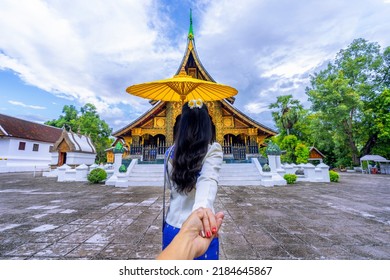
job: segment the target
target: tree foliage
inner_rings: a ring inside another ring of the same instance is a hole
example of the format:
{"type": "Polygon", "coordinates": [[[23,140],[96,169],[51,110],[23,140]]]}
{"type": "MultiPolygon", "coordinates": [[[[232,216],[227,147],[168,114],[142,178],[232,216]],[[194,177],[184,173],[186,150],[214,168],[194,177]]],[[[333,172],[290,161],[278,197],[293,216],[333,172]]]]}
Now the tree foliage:
{"type": "Polygon", "coordinates": [[[312,107],[308,110],[303,109],[298,100],[294,100],[291,95],[283,95],[278,97],[276,102],[270,105],[269,109],[277,109],[271,114],[280,133],[274,140],[285,152],[282,156],[283,162],[304,162],[309,147],[314,146],[326,155],[325,162],[332,166],[344,166],[359,165],[359,158],[367,154],[378,154],[390,159],[390,46],[382,51],[378,43],[369,42],[363,39],[356,39],[346,48],[339,51],[334,60],[329,63],[325,69],[313,74],[310,78],[310,86],[305,90],[312,107]],[[298,160],[299,154],[302,158],[298,160]]]}
{"type": "Polygon", "coordinates": [[[103,120],[101,120],[96,108],[93,104],[88,103],[80,108],[80,113],[74,105],[64,105],[62,112],[63,114],[59,116],[59,118],[54,120],[48,121],[45,124],[61,128],[64,127],[68,130],[70,129],[75,132],[79,132],[84,135],[88,135],[91,139],[96,148],[97,154],[96,159],[97,163],[106,161],[105,149],[109,147],[110,143],[111,142],[109,138],[112,132],[112,130],[107,123],[103,120]]]}
{"type": "Polygon", "coordinates": [[[333,62],[329,63],[327,68],[311,76],[311,86],[305,90],[312,104],[311,111],[317,117],[312,120],[320,133],[314,135],[323,134],[327,136],[327,141],[337,157],[337,163],[346,165],[348,162],[357,165],[361,156],[371,153],[378,144],[385,143],[390,140],[389,133],[389,73],[390,51],[388,47],[382,54],[378,44],[369,42],[363,39],[356,39],[346,49],[339,52],[333,62]]]}
{"type": "Polygon", "coordinates": [[[299,164],[303,163],[307,163],[308,161],[309,156],[310,152],[308,147],[304,144],[303,143],[299,143],[295,148],[296,163],[299,164]]]}
{"type": "Polygon", "coordinates": [[[298,100],[292,98],[292,95],[282,95],[277,97],[277,102],[270,104],[269,109],[278,109],[271,113],[275,122],[281,133],[288,135],[293,132],[294,125],[299,121],[303,111],[303,107],[298,100]]]}
{"type": "Polygon", "coordinates": [[[298,143],[298,138],[294,135],[286,135],[288,136],[284,136],[280,143],[281,150],[282,149],[285,153],[281,156],[281,160],[284,162],[291,163],[296,163],[295,149],[298,143]]]}

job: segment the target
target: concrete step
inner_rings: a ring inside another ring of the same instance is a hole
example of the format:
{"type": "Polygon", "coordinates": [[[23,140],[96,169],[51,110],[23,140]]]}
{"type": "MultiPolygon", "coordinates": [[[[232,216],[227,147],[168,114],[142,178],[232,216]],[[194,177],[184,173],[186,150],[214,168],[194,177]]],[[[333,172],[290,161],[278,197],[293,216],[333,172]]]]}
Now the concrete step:
{"type": "Polygon", "coordinates": [[[262,186],[261,181],[259,180],[253,180],[237,181],[225,180],[227,181],[221,181],[219,182],[219,186],[262,186]]]}
{"type": "Polygon", "coordinates": [[[261,186],[261,180],[259,172],[254,164],[250,163],[242,163],[240,164],[223,164],[220,172],[219,181],[219,185],[224,186],[261,186]]]}
{"type": "Polygon", "coordinates": [[[238,181],[255,180],[261,180],[261,177],[259,176],[246,176],[240,175],[242,176],[237,176],[221,177],[220,175],[219,180],[220,181],[229,181],[227,180],[234,181],[238,181]]]}
{"type": "Polygon", "coordinates": [[[133,171],[148,171],[163,172],[164,169],[162,164],[137,164],[133,167],[133,171]]]}
{"type": "Polygon", "coordinates": [[[225,177],[225,176],[229,177],[234,176],[234,177],[243,175],[244,173],[245,175],[246,176],[255,176],[259,175],[259,172],[256,170],[251,170],[247,171],[243,170],[239,170],[231,171],[221,170],[220,173],[220,177],[225,177]]]}
{"type": "Polygon", "coordinates": [[[127,186],[132,187],[163,187],[163,180],[162,182],[158,181],[155,182],[151,181],[145,181],[141,182],[137,181],[128,181],[127,184],[127,186]]]}
{"type": "Polygon", "coordinates": [[[139,182],[146,181],[163,181],[164,179],[164,177],[162,176],[156,177],[158,176],[154,177],[147,177],[143,176],[145,177],[139,176],[130,176],[129,179],[129,181],[134,181],[135,183],[135,181],[139,182]]]}
{"type": "Polygon", "coordinates": [[[133,168],[129,176],[128,183],[127,181],[128,186],[141,186],[139,187],[155,186],[162,187],[164,183],[164,175],[163,177],[164,168],[163,164],[136,164],[133,168]]]}
{"type": "MultiPolygon", "coordinates": [[[[255,165],[251,163],[244,163],[240,164],[223,164],[220,171],[219,181],[219,185],[228,186],[256,186],[260,185],[261,181],[259,173],[255,165]]],[[[129,178],[128,182],[129,186],[163,186],[164,180],[164,166],[161,164],[138,164],[134,166],[129,178]]]]}
{"type": "Polygon", "coordinates": [[[161,177],[163,176],[163,172],[161,171],[148,171],[144,170],[146,171],[136,171],[131,173],[130,176],[133,177],[161,177]]]}

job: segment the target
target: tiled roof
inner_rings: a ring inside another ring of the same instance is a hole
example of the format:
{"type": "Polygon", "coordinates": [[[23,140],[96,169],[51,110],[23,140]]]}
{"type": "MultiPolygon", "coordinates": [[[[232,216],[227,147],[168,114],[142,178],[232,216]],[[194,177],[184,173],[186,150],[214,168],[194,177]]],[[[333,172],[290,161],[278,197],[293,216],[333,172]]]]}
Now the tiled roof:
{"type": "Polygon", "coordinates": [[[3,133],[0,134],[10,137],[13,137],[32,140],[45,142],[52,143],[56,142],[61,135],[62,129],[33,122],[28,121],[5,115],[0,114],[0,125],[2,129],[3,133]]]}

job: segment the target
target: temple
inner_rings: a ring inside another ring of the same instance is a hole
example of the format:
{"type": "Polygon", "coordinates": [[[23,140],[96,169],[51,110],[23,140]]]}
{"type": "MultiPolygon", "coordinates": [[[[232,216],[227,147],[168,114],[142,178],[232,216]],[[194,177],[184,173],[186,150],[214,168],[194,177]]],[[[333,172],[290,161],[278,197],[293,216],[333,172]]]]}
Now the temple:
{"type": "MultiPolygon", "coordinates": [[[[181,102],[150,101],[153,107],[138,118],[112,134],[117,139],[112,143],[113,148],[120,141],[125,144],[126,149],[123,155],[124,159],[138,157],[145,161],[155,161],[162,157],[166,150],[174,141],[175,133],[175,129],[181,114],[181,102]]],[[[233,106],[235,98],[229,98],[219,101],[206,102],[213,124],[215,140],[223,146],[224,156],[225,160],[231,159],[240,160],[245,160],[251,155],[258,155],[259,147],[263,144],[265,139],[270,137],[276,135],[275,131],[252,119],[233,106]]],[[[212,82],[216,82],[202,64],[196,50],[191,15],[186,49],[182,60],[176,73],[177,75],[183,67],[187,74],[195,78],[212,82]]],[[[107,161],[112,163],[114,158],[113,149],[107,149],[107,161]]]]}

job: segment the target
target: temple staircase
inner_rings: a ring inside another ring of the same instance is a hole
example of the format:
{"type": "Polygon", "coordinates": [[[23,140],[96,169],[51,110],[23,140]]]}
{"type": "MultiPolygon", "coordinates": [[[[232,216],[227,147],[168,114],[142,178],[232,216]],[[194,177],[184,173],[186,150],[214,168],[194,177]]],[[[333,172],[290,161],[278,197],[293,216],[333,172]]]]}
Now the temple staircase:
{"type": "Polygon", "coordinates": [[[227,164],[223,164],[220,172],[219,183],[220,186],[260,186],[261,180],[260,174],[258,170],[255,165],[256,164],[250,163],[231,163],[227,164]]]}
{"type": "Polygon", "coordinates": [[[164,168],[164,164],[136,164],[132,169],[129,175],[128,186],[163,186],[164,180],[163,172],[164,168]]]}
{"type": "MultiPolygon", "coordinates": [[[[224,186],[260,186],[261,181],[260,174],[256,167],[254,163],[230,163],[228,164],[224,163],[221,168],[219,181],[219,185],[224,186]]],[[[163,186],[164,181],[163,170],[163,164],[135,164],[130,173],[128,181],[128,186],[163,186]]]]}

